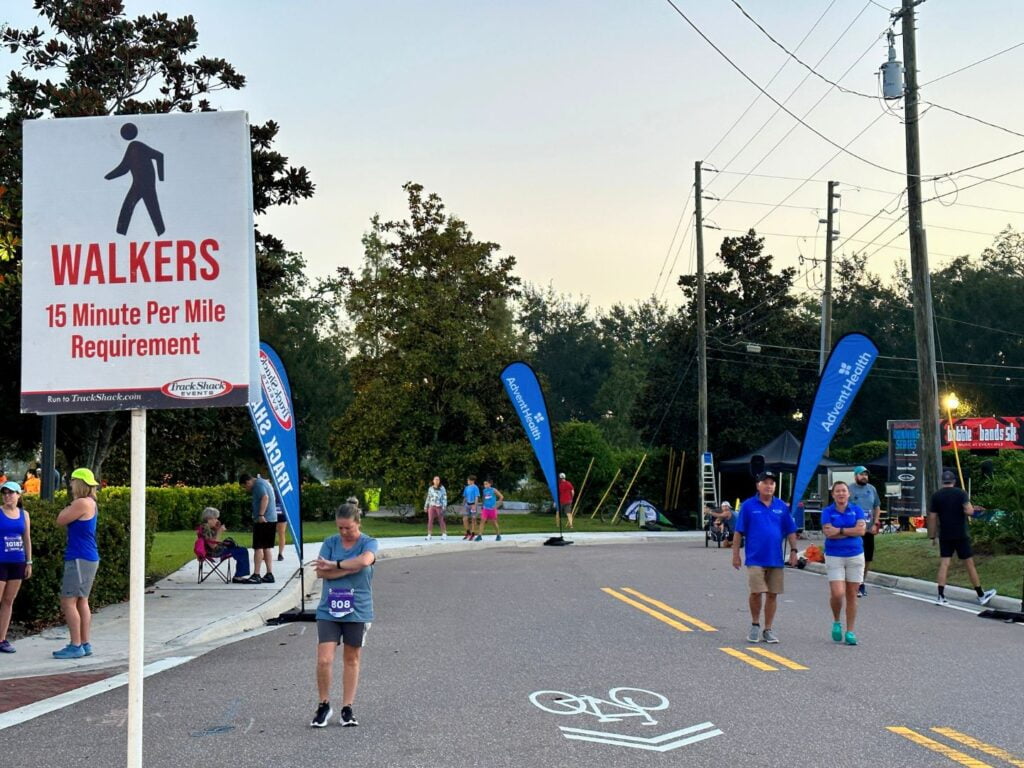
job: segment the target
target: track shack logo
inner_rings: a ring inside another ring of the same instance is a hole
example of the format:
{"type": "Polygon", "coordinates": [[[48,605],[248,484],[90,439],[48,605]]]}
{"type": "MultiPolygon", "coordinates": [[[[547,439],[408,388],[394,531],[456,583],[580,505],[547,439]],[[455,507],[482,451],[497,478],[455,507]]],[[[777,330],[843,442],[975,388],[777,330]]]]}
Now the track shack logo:
{"type": "Polygon", "coordinates": [[[187,400],[205,399],[219,397],[228,393],[233,389],[232,384],[224,380],[213,378],[186,378],[169,382],[161,387],[161,391],[167,396],[187,400]]]}
{"type": "Polygon", "coordinates": [[[270,357],[261,349],[259,354],[260,376],[264,397],[268,402],[274,417],[283,429],[288,430],[292,429],[292,421],[293,415],[291,410],[290,401],[281,376],[270,357]]]}

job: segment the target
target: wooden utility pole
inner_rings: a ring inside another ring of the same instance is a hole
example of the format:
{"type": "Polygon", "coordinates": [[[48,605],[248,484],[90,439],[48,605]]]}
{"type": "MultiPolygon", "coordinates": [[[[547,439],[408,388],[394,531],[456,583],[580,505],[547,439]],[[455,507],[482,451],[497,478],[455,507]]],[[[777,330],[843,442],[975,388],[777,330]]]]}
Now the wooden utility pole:
{"type": "Polygon", "coordinates": [[[902,0],[902,8],[893,15],[902,21],[903,50],[905,73],[905,119],[907,187],[910,257],[919,384],[918,390],[921,439],[919,446],[921,475],[918,479],[922,488],[922,514],[932,492],[938,489],[941,470],[941,458],[938,421],[939,415],[932,297],[928,256],[922,209],[917,70],[916,63],[915,7],[924,0],[902,0]]]}
{"type": "Polygon", "coordinates": [[[838,183],[834,181],[828,181],[828,188],[826,224],[825,271],[825,283],[822,300],[821,336],[820,343],[819,375],[822,371],[831,349],[831,319],[832,297],[832,266],[833,242],[835,238],[834,225],[834,200],[836,196],[834,190],[838,183]]]}
{"type": "MultiPolygon", "coordinates": [[[[705,292],[704,252],[703,247],[701,161],[696,161],[695,166],[695,234],[697,269],[697,292],[696,296],[697,322],[698,370],[698,457],[704,456],[708,449],[708,415],[705,292]]],[[[699,474],[697,488],[701,488],[701,478],[699,474]]],[[[702,471],[699,461],[697,465],[698,473],[702,471]]]]}

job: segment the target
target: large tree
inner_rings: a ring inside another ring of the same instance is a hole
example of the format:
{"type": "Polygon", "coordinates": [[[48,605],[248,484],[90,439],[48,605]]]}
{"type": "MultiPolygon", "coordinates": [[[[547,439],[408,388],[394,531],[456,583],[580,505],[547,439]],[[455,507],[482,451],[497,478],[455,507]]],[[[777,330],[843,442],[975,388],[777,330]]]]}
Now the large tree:
{"type": "Polygon", "coordinates": [[[595,406],[596,382],[603,382],[609,374],[613,355],[602,339],[597,322],[591,317],[588,300],[558,294],[550,285],[544,290],[528,284],[523,290],[518,306],[517,321],[526,343],[526,352],[536,371],[544,380],[550,417],[560,422],[572,419],[591,421],[600,415],[595,406]]]}
{"type": "MultiPolygon", "coordinates": [[[[797,427],[792,417],[797,408],[807,408],[817,377],[816,360],[791,352],[816,346],[817,332],[814,320],[802,312],[793,291],[794,270],[775,268],[773,256],[764,252],[762,239],[753,230],[742,236],[724,238],[717,256],[724,269],[707,272],[705,289],[708,357],[709,449],[721,458],[748,451],[784,430],[797,427]],[[759,353],[747,348],[747,340],[761,344],[759,353]]],[[[696,325],[696,276],[686,275],[679,279],[685,302],[669,322],[634,418],[645,439],[655,444],[669,445],[693,455],[696,448],[697,404],[696,325]]]]}
{"type": "MultiPolygon", "coordinates": [[[[198,29],[193,16],[172,19],[165,12],[129,19],[120,0],[36,0],[35,7],[46,22],[45,29],[2,29],[0,43],[21,59],[21,66],[9,74],[0,98],[0,298],[5,309],[1,323],[7,355],[17,360],[21,353],[20,306],[21,125],[25,119],[124,114],[206,111],[214,108],[209,95],[221,90],[243,88],[246,79],[225,59],[197,55],[198,29]]],[[[257,215],[273,205],[292,204],[313,194],[313,185],[305,168],[292,166],[272,145],[279,128],[273,121],[251,127],[254,207],[257,215]]],[[[127,428],[126,415],[113,412],[60,417],[57,444],[69,464],[84,464],[99,470],[110,451],[123,441],[127,428]]],[[[214,415],[154,413],[153,429],[156,434],[171,433],[181,438],[183,430],[192,430],[191,438],[199,445],[212,445],[203,436],[245,435],[248,417],[239,409],[229,409],[214,415]]],[[[280,298],[296,283],[282,244],[272,236],[257,230],[257,261],[261,291],[274,285],[280,298]]],[[[9,419],[5,439],[23,448],[36,444],[39,433],[38,418],[9,419]]],[[[0,407],[7,414],[18,413],[19,383],[15,376],[0,379],[0,407]]],[[[174,442],[150,442],[154,465],[160,446],[174,447],[174,442]]],[[[261,300],[261,313],[277,311],[281,304],[261,300]]]]}
{"type": "Polygon", "coordinates": [[[337,423],[332,442],[338,472],[384,483],[386,498],[404,500],[416,496],[433,474],[440,474],[453,491],[467,473],[490,474],[501,484],[521,477],[529,453],[498,378],[503,366],[518,356],[508,303],[519,290],[512,256],[498,257],[498,244],[476,240],[464,221],[448,214],[437,194],[424,194],[421,184],[405,184],[410,215],[405,220],[384,222],[375,217],[364,240],[366,257],[361,271],[340,270],[351,327],[350,343],[354,353],[349,365],[354,400],[337,423]]]}

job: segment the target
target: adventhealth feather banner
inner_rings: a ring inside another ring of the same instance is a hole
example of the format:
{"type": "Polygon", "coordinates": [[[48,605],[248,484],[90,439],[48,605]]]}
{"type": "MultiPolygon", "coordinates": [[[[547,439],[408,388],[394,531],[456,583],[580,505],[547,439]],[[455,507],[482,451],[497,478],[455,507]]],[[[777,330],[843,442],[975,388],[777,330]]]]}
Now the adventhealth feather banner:
{"type": "Polygon", "coordinates": [[[554,449],[545,398],[533,369],[525,362],[515,362],[510,364],[502,371],[501,376],[504,387],[518,415],[547,481],[553,502],[557,506],[558,502],[557,475],[554,449]]]}
{"type": "Polygon", "coordinates": [[[274,486],[283,503],[287,520],[300,561],[303,555],[299,495],[299,477],[294,414],[289,382],[283,365],[278,355],[268,344],[260,342],[259,362],[262,402],[256,404],[250,403],[249,409],[274,486]]]}
{"type": "MultiPolygon", "coordinates": [[[[791,508],[794,512],[831,441],[847,413],[878,355],[877,348],[870,338],[860,333],[849,333],[838,340],[823,369],[803,439],[794,482],[791,508]]],[[[802,520],[797,520],[798,527],[802,525],[802,520]]]]}

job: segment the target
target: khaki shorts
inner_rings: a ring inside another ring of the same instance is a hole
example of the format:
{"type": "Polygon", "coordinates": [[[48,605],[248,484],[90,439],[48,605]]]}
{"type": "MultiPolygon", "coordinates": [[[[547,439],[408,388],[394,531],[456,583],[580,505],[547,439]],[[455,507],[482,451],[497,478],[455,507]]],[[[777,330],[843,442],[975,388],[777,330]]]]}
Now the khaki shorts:
{"type": "Polygon", "coordinates": [[[835,581],[859,584],[863,582],[864,576],[866,559],[864,553],[854,556],[846,557],[826,555],[826,564],[828,579],[831,582],[835,581]]]}
{"type": "Polygon", "coordinates": [[[747,566],[749,591],[753,594],[765,593],[778,594],[783,594],[784,569],[780,567],[747,566]]]}

